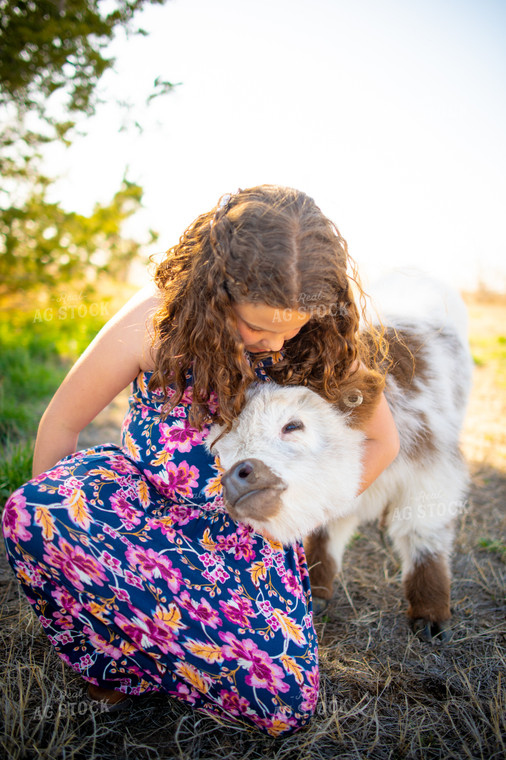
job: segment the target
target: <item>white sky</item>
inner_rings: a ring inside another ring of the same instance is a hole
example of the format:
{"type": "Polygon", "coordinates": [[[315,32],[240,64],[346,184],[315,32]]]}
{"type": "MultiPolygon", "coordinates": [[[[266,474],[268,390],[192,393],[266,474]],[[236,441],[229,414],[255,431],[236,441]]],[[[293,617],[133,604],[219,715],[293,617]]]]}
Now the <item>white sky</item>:
{"type": "Polygon", "coordinates": [[[104,78],[104,97],[110,101],[87,126],[88,136],[78,140],[66,154],[51,151],[48,171],[63,175],[54,192],[67,208],[88,213],[96,200],[107,201],[117,190],[127,165],[129,178],[145,187],[144,209],[132,226],[140,236],[151,226],[161,233],[156,249],[163,250],[175,243],[192,218],[214,205],[221,194],[264,182],[295,186],[310,194],[340,229],[366,280],[393,266],[418,266],[466,288],[475,287],[478,277],[497,289],[506,290],[506,0],[170,0],[164,7],[150,8],[138,19],[150,36],[118,41],[116,74],[104,78]],[[133,129],[118,134],[119,116],[113,99],[131,99],[138,104],[133,114],[146,128],[141,136],[133,129]],[[183,84],[172,94],[144,105],[156,76],[183,84]]]}

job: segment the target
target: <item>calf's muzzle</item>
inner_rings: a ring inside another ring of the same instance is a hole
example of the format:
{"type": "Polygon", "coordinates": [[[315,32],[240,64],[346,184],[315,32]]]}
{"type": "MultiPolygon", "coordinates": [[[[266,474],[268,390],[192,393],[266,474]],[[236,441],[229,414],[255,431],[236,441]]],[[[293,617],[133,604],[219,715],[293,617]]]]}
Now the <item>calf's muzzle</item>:
{"type": "Polygon", "coordinates": [[[281,494],[287,487],[281,478],[259,459],[249,458],[235,463],[222,477],[224,502],[231,517],[237,520],[253,519],[259,521],[267,520],[277,514],[282,508],[281,494]]]}

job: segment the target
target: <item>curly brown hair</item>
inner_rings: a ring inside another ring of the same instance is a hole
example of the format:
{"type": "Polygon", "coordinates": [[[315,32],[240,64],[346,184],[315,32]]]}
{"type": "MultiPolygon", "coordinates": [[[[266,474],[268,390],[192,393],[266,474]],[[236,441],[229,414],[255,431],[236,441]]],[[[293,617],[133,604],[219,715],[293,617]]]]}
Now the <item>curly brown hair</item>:
{"type": "Polygon", "coordinates": [[[193,390],[189,422],[200,429],[211,420],[220,422],[227,430],[244,405],[246,388],[257,378],[239,334],[233,304],[256,303],[279,309],[297,310],[311,317],[296,336],[286,342],[282,353],[266,371],[277,383],[307,386],[331,402],[349,409],[355,406],[348,401],[349,392],[359,389],[366,402],[356,420],[363,421],[366,410],[372,409],[383,387],[385,373],[379,369],[387,350],[382,335],[369,325],[369,339],[364,341],[359,331],[360,313],[365,320],[365,297],[346,243],[336,227],[307,195],[294,189],[264,184],[225,197],[210,212],[200,215],[187,229],[156,270],[155,282],[163,294],[163,304],[155,318],[157,347],[154,371],[149,384],[152,389],[171,385],[175,391],[166,402],[166,414],[179,403],[186,387],[188,370],[192,372],[193,390]],[[358,290],[359,311],[352,292],[352,281],[358,290]]]}

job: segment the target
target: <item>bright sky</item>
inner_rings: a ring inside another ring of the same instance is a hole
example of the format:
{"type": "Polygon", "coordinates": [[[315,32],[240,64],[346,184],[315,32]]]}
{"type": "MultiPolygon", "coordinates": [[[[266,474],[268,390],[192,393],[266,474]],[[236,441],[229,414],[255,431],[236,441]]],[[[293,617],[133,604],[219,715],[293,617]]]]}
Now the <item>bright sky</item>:
{"type": "Polygon", "coordinates": [[[88,212],[96,200],[107,201],[117,190],[127,165],[129,178],[145,187],[144,209],[133,226],[140,236],[151,226],[160,232],[157,250],[171,247],[194,217],[213,206],[221,194],[264,182],[294,186],[310,194],[340,229],[367,282],[388,267],[417,266],[465,288],[473,288],[479,278],[497,289],[506,290],[506,5],[505,0],[170,0],[164,7],[150,8],[138,19],[150,35],[117,43],[117,74],[104,80],[105,98],[111,100],[87,126],[89,132],[62,157],[52,152],[50,170],[63,174],[55,192],[67,208],[88,212]],[[132,129],[118,134],[119,117],[113,99],[133,100],[138,104],[132,115],[144,125],[143,135],[132,129]],[[156,76],[183,84],[172,94],[144,105],[156,76]]]}

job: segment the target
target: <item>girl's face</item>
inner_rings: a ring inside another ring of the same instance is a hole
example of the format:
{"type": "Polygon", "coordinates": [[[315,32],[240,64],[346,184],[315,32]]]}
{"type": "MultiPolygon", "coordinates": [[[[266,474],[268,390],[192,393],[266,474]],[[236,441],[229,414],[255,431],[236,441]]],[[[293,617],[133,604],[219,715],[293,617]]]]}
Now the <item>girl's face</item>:
{"type": "Polygon", "coordinates": [[[310,319],[310,315],[298,310],[275,308],[263,304],[251,303],[234,303],[232,307],[236,316],[238,330],[246,349],[251,352],[275,352],[281,349],[285,341],[295,336],[299,331],[310,319]]]}

